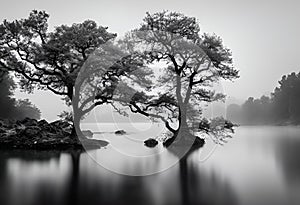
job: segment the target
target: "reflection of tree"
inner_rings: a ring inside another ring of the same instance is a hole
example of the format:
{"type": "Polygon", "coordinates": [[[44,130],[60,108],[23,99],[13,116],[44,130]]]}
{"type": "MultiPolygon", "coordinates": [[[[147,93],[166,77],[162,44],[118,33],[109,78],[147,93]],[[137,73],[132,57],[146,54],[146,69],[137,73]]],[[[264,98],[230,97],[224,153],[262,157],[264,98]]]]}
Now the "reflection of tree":
{"type": "Polygon", "coordinates": [[[181,187],[182,201],[182,205],[232,205],[238,204],[235,194],[228,183],[220,181],[214,173],[210,173],[210,177],[204,174],[200,172],[202,171],[188,162],[187,158],[182,158],[180,161],[180,177],[181,187]]]}
{"type": "MultiPolygon", "coordinates": [[[[231,188],[227,183],[223,182],[215,175],[211,173],[204,173],[196,165],[185,159],[181,162],[178,176],[176,166],[165,172],[143,177],[134,177],[118,175],[103,169],[94,163],[91,168],[84,163],[80,167],[80,153],[73,151],[70,155],[70,168],[68,178],[63,179],[64,183],[57,185],[48,180],[37,181],[29,192],[35,197],[30,198],[26,198],[27,192],[21,189],[20,192],[12,192],[16,195],[6,194],[11,191],[9,186],[5,186],[1,183],[2,193],[3,199],[9,200],[11,196],[16,197],[22,201],[24,205],[57,204],[69,204],[76,205],[87,204],[92,205],[96,204],[117,205],[141,205],[139,204],[151,205],[161,201],[165,204],[180,205],[203,205],[232,205],[236,204],[236,200],[231,188]],[[173,196],[178,190],[178,185],[180,189],[180,195],[173,196]],[[158,193],[157,188],[160,187],[162,193],[158,193]],[[161,182],[166,178],[171,181],[161,182]],[[178,200],[180,196],[182,196],[182,201],[178,200]]],[[[45,152],[43,159],[34,157],[34,153],[29,155],[25,158],[27,162],[26,166],[31,165],[38,159],[43,161],[51,159],[57,155],[48,154],[48,158],[45,152]]],[[[1,165],[7,166],[1,162],[5,161],[2,156],[9,158],[9,155],[1,155],[0,167],[0,178],[3,183],[5,176],[3,172],[1,175],[1,165]]],[[[13,156],[22,158],[21,152],[13,156]]],[[[11,204],[9,203],[0,203],[3,204],[11,204]]]]}
{"type": "Polygon", "coordinates": [[[72,151],[70,155],[71,159],[71,170],[70,177],[68,185],[68,190],[69,194],[66,194],[67,199],[66,200],[70,205],[74,205],[78,204],[78,192],[80,187],[79,186],[79,179],[80,173],[79,175],[80,169],[80,157],[81,153],[77,151],[72,151]]]}
{"type": "Polygon", "coordinates": [[[6,201],[8,201],[6,196],[8,195],[7,192],[9,188],[9,184],[8,186],[6,182],[7,172],[6,174],[7,166],[7,158],[0,153],[0,183],[1,181],[0,190],[0,202],[1,204],[5,204],[9,203],[6,201]]]}
{"type": "MultiPolygon", "coordinates": [[[[59,160],[61,152],[55,151],[52,152],[48,151],[42,151],[26,150],[28,151],[20,150],[1,150],[0,155],[0,179],[1,183],[0,188],[0,203],[7,205],[21,204],[26,205],[38,205],[42,204],[46,205],[55,204],[64,204],[62,203],[57,203],[61,200],[55,196],[52,195],[55,193],[55,188],[45,181],[42,180],[37,182],[34,187],[29,186],[27,187],[27,184],[20,184],[21,188],[23,186],[27,188],[25,190],[20,189],[14,190],[19,187],[14,187],[13,180],[5,170],[9,170],[8,167],[9,164],[7,162],[11,159],[15,159],[22,162],[25,162],[25,168],[29,165],[31,166],[35,163],[50,163],[50,161],[54,159],[59,160]],[[36,197],[31,198],[27,196],[28,192],[29,193],[36,197]]],[[[21,176],[20,175],[20,180],[23,176],[25,170],[17,170],[21,176]]],[[[21,180],[16,182],[19,183],[21,180]]]]}
{"type": "Polygon", "coordinates": [[[300,148],[299,150],[300,144],[300,140],[295,138],[291,139],[287,138],[288,139],[284,138],[280,139],[277,143],[276,152],[277,150],[277,157],[279,160],[284,175],[286,179],[289,184],[300,183],[300,148]]]}

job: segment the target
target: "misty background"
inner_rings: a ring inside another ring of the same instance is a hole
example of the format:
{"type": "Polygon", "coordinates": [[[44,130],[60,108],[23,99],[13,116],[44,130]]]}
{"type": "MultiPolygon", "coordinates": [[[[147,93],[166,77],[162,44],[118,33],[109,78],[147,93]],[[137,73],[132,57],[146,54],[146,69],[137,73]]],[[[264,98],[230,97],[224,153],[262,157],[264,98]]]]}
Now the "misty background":
{"type": "MultiPolygon", "coordinates": [[[[187,15],[196,17],[201,25],[201,32],[213,32],[221,36],[226,46],[232,50],[235,67],[240,70],[240,77],[235,83],[225,82],[220,85],[228,97],[227,104],[235,103],[240,105],[250,97],[259,98],[263,95],[269,95],[274,89],[283,75],[299,71],[300,61],[298,55],[298,50],[300,46],[300,29],[299,25],[300,13],[300,2],[294,0],[282,1],[240,1],[236,0],[220,1],[213,0],[209,1],[194,0],[182,1],[169,1],[171,0],[145,2],[136,0],[120,1],[99,1],[93,0],[86,2],[74,0],[58,1],[59,0],[47,1],[29,0],[25,3],[16,0],[8,1],[0,0],[2,8],[0,15],[0,21],[6,19],[11,20],[21,18],[25,18],[32,9],[45,10],[51,14],[49,21],[50,30],[62,24],[70,24],[90,19],[94,20],[101,25],[108,26],[108,31],[117,33],[119,37],[123,35],[128,31],[138,26],[146,11],[153,12],[160,11],[164,9],[183,12],[187,15]]],[[[49,120],[55,120],[60,112],[68,108],[60,98],[47,91],[36,91],[31,95],[23,93],[16,89],[15,98],[20,99],[27,98],[40,109],[42,118],[49,120]]],[[[101,108],[102,116],[111,116],[109,109],[101,108]]],[[[224,105],[214,106],[214,112],[223,112],[224,105]]]]}

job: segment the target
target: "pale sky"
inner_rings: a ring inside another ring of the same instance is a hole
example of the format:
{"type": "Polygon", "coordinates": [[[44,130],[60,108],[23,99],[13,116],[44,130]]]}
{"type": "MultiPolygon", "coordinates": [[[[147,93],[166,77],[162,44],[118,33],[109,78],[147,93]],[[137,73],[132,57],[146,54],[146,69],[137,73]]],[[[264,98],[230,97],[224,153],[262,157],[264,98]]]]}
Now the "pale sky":
{"type": "MultiPolygon", "coordinates": [[[[300,0],[254,0],[250,1],[232,0],[184,0],[180,1],[174,0],[108,0],[104,1],[100,0],[79,1],[75,0],[25,0],[0,0],[0,21],[6,19],[11,20],[26,17],[32,9],[45,10],[50,14],[50,28],[63,24],[69,24],[81,22],[87,19],[95,20],[98,24],[109,27],[109,31],[114,32],[121,36],[131,29],[138,27],[147,11],[154,12],[165,10],[178,11],[197,18],[201,27],[201,32],[215,33],[222,37],[225,45],[232,50],[235,65],[240,71],[240,79],[232,83],[223,83],[225,93],[230,97],[243,100],[250,96],[257,97],[272,92],[281,76],[293,71],[300,72],[300,59],[299,55],[300,41],[300,0]]],[[[16,97],[28,98],[42,110],[42,117],[52,121],[60,111],[65,108],[60,98],[48,92],[40,91],[32,95],[16,93],[16,97]]]]}

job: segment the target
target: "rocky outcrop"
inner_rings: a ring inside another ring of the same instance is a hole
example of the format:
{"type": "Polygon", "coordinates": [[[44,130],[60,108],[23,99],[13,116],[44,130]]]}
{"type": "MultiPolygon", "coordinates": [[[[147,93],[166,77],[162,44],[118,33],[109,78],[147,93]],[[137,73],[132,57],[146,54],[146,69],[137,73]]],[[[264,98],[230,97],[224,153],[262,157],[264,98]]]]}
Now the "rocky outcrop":
{"type": "Polygon", "coordinates": [[[49,123],[45,120],[38,121],[33,119],[26,118],[20,121],[0,120],[0,148],[35,149],[72,149],[95,148],[99,148],[108,144],[107,142],[103,141],[86,139],[81,137],[80,141],[77,136],[72,136],[72,125],[67,122],[59,120],[49,123]]]}

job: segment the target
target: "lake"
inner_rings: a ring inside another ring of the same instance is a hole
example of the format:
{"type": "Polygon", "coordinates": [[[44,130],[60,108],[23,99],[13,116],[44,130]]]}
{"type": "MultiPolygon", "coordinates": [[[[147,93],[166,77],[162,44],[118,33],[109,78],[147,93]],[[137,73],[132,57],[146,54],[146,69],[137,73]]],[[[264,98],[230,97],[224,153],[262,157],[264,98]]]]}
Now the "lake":
{"type": "Polygon", "coordinates": [[[126,125],[119,125],[112,129],[111,125],[87,125],[83,127],[97,132],[94,138],[110,140],[110,146],[81,154],[76,152],[72,153],[24,151],[0,151],[0,205],[16,205],[93,204],[116,205],[122,204],[129,205],[178,205],[182,204],[225,205],[268,205],[299,204],[300,198],[300,128],[296,127],[244,126],[238,127],[232,139],[225,146],[216,146],[208,139],[205,147],[191,154],[186,161],[178,163],[178,158],[174,154],[160,146],[152,149],[143,146],[143,140],[159,135],[164,129],[158,125],[138,125],[131,129],[126,125]],[[129,132],[127,136],[116,135],[108,131],[123,129],[129,132]]]}

